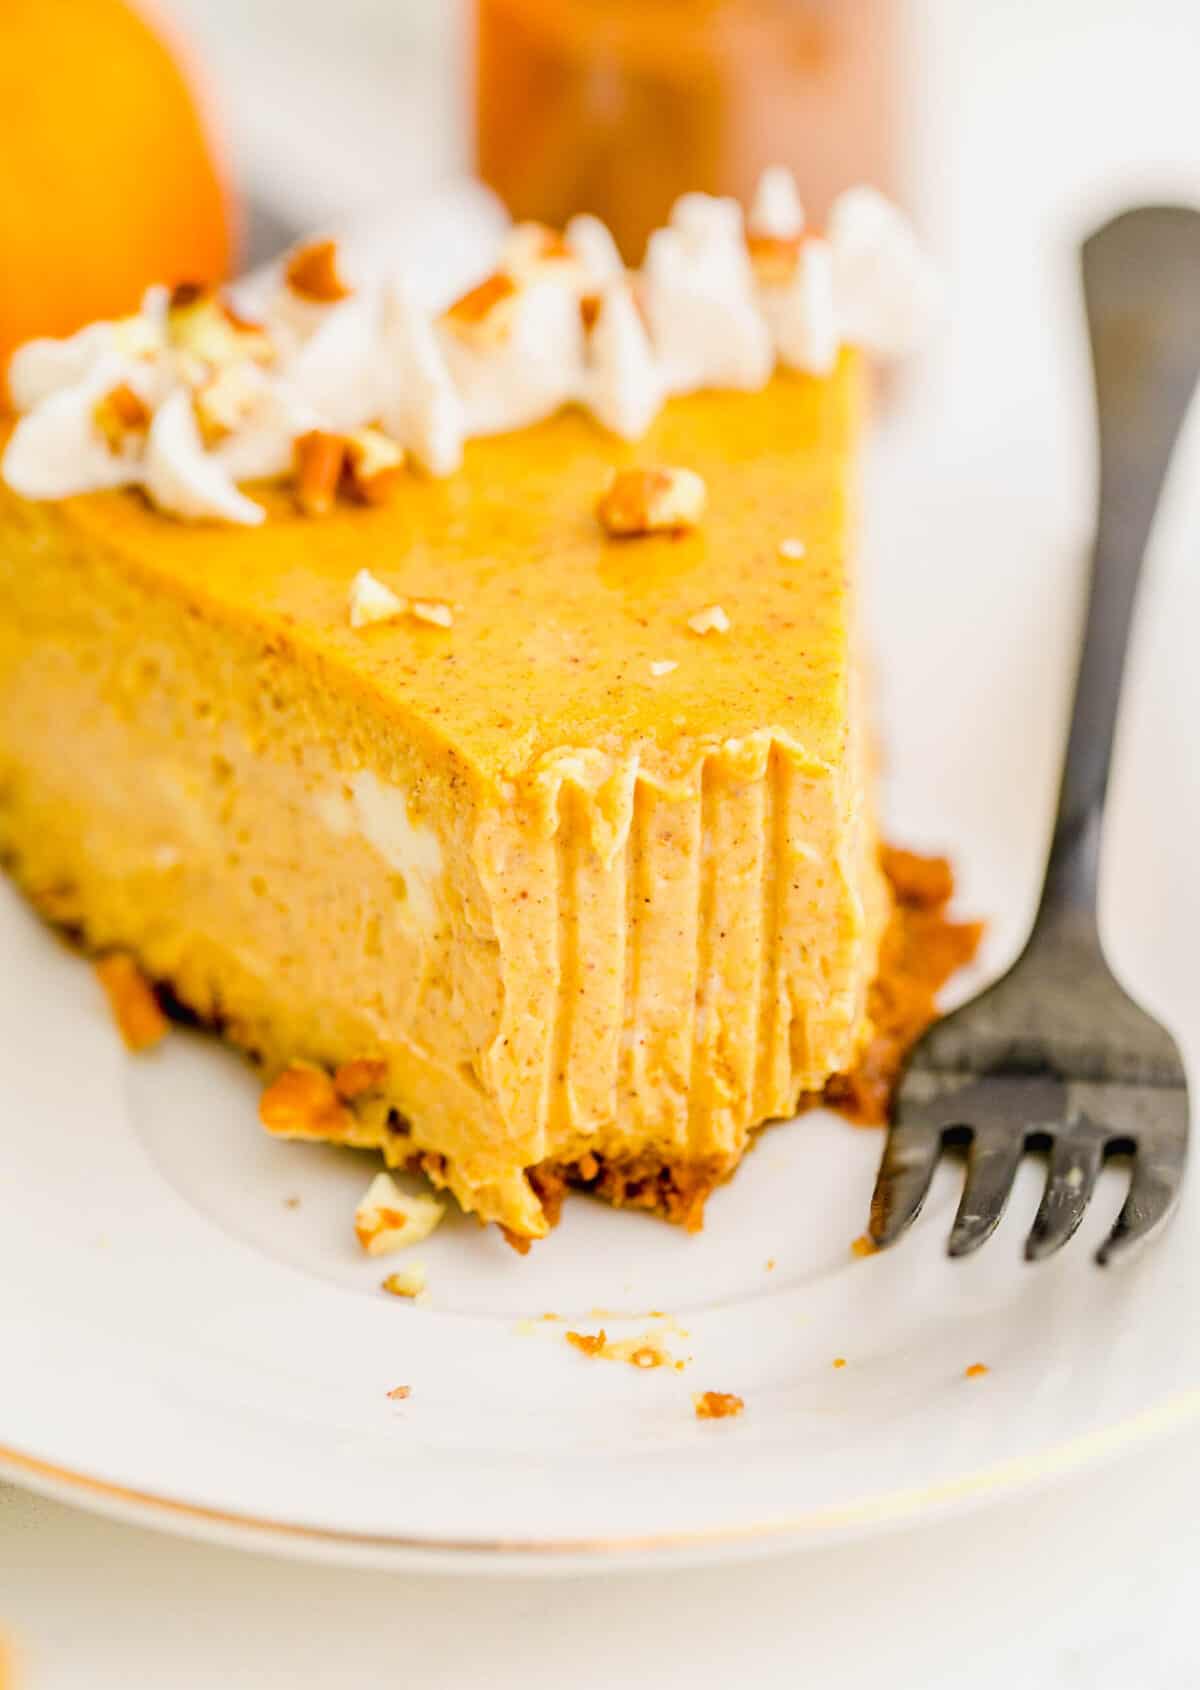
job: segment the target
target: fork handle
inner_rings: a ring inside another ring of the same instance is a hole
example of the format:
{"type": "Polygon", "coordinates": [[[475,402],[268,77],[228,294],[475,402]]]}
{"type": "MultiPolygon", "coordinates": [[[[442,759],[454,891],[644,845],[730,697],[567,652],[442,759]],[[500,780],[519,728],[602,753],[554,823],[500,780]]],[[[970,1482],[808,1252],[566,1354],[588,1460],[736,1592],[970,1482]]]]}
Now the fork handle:
{"type": "Polygon", "coordinates": [[[1106,794],[1125,658],[1142,561],[1170,456],[1200,372],[1200,213],[1181,207],[1146,207],[1122,214],[1092,235],[1082,248],[1082,279],[1094,373],[1099,439],[1099,510],[1074,702],[1050,860],[1035,932],[1050,921],[1065,903],[1096,917],[1098,823],[1106,794]]]}

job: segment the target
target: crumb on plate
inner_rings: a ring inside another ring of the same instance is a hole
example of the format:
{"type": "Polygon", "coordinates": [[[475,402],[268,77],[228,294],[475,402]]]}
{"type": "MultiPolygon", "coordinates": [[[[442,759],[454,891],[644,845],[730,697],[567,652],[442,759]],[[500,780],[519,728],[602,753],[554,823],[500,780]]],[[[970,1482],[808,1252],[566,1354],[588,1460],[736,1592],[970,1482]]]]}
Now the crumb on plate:
{"type": "Polygon", "coordinates": [[[744,1399],[738,1394],[709,1390],[695,1395],[693,1399],[696,1418],[702,1420],[722,1419],[739,1416],[744,1410],[744,1399]]]}
{"type": "Polygon", "coordinates": [[[169,1029],[169,1023],[149,981],[128,953],[116,951],[99,958],[94,965],[94,971],[106,995],[113,1018],[126,1048],[132,1052],[145,1051],[157,1044],[169,1029]]]}
{"type": "Polygon", "coordinates": [[[413,1262],[405,1267],[392,1272],[381,1283],[381,1289],[393,1296],[414,1300],[422,1296],[426,1287],[426,1272],[421,1263],[413,1262]]]}

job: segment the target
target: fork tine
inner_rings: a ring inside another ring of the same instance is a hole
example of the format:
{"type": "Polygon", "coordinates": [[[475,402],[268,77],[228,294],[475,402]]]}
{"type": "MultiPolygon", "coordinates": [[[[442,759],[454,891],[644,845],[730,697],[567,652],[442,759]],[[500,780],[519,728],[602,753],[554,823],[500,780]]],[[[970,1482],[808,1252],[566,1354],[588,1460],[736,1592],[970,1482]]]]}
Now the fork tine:
{"type": "Polygon", "coordinates": [[[925,1123],[897,1122],[889,1129],[870,1207],[869,1236],[880,1249],[895,1243],[917,1216],[927,1195],[942,1148],[942,1129],[925,1123]]]}
{"type": "Polygon", "coordinates": [[[990,1237],[1000,1220],[1008,1201],[1023,1152],[1023,1135],[1008,1126],[975,1129],[969,1150],[965,1183],[948,1244],[948,1255],[958,1258],[972,1253],[990,1237]]]}
{"type": "Polygon", "coordinates": [[[1103,1160],[1104,1136],[1089,1124],[1083,1123],[1057,1137],[1052,1151],[1045,1190],[1025,1245],[1025,1258],[1031,1262],[1045,1259],[1062,1247],[1075,1233],[1091,1199],[1103,1160]]]}
{"type": "Polygon", "coordinates": [[[1129,1193],[1110,1234],[1097,1253],[1096,1260],[1101,1265],[1107,1265],[1127,1257],[1150,1238],[1170,1216],[1180,1191],[1186,1150],[1185,1140],[1180,1139],[1156,1145],[1154,1155],[1143,1147],[1136,1150],[1129,1193]]]}

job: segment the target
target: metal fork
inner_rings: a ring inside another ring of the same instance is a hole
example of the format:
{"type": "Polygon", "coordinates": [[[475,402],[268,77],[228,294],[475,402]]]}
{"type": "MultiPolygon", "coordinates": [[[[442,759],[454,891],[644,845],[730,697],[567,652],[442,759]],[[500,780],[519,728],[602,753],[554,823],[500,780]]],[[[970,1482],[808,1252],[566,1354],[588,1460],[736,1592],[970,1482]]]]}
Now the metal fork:
{"type": "Polygon", "coordinates": [[[1189,1115],[1186,1075],[1172,1035],[1127,996],[1104,960],[1097,924],[1098,842],[1135,589],[1166,466],[1200,371],[1200,213],[1180,208],[1145,208],[1125,213],[1095,233],[1082,248],[1082,276],[1094,371],[1100,442],[1100,498],[1087,615],[1053,842],[1038,914],[1023,954],[999,982],[935,1025],[915,1047],[897,1094],[870,1213],[869,1235],[881,1248],[894,1243],[917,1217],[945,1146],[968,1145],[965,1183],[947,1247],[951,1256],[969,1255],[991,1236],[1003,1214],[1022,1156],[1030,1149],[1049,1149],[1044,1195],[1024,1247],[1027,1260],[1043,1260],[1064,1245],[1080,1224],[1106,1156],[1122,1151],[1133,1158],[1128,1196],[1096,1260],[1103,1264],[1126,1256],[1163,1227],[1179,1195],[1186,1161],[1189,1115]]]}

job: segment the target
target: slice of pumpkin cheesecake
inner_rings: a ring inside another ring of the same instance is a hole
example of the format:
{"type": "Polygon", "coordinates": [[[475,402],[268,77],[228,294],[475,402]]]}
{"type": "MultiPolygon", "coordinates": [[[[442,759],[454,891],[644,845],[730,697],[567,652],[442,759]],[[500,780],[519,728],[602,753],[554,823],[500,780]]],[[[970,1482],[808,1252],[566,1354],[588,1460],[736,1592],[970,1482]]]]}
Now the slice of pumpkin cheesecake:
{"type": "Polygon", "coordinates": [[[684,204],[636,277],[625,275],[598,225],[514,234],[495,273],[444,313],[428,313],[392,280],[342,278],[333,248],[294,254],[262,322],[209,295],[153,295],[137,318],[19,353],[10,379],[25,413],[9,436],[0,491],[0,846],[32,901],[97,953],[124,952],[179,1002],[265,1067],[264,1125],[284,1135],[380,1147],[389,1166],[415,1165],[518,1242],[544,1234],[565,1180],[696,1222],[705,1196],[739,1162],[751,1131],[853,1067],[873,1031],[868,1001],[890,903],[880,871],[857,602],[854,492],[863,364],[840,330],[864,271],[861,217],[841,243],[806,237],[775,181],[768,269],[726,201],[684,204]]]}

